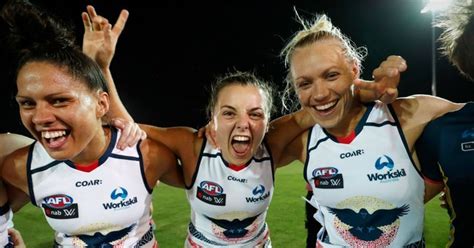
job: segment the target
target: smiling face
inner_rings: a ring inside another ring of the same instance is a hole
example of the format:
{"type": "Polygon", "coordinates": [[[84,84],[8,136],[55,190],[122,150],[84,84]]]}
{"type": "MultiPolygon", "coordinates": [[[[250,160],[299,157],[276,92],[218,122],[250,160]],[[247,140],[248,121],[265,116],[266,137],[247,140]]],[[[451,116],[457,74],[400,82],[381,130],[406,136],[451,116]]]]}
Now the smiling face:
{"type": "Polygon", "coordinates": [[[98,157],[105,147],[106,141],[100,118],[108,111],[108,102],[107,93],[101,92],[92,92],[85,83],[74,78],[64,69],[46,62],[29,62],[20,69],[17,76],[17,94],[16,99],[19,105],[21,119],[23,124],[29,131],[43,146],[51,157],[58,160],[82,160],[87,161],[89,157],[98,157]]]}
{"type": "Polygon", "coordinates": [[[352,88],[353,80],[357,78],[359,73],[358,68],[354,62],[350,62],[345,56],[340,43],[337,39],[331,38],[319,40],[304,46],[295,49],[291,59],[290,73],[301,105],[310,107],[315,118],[320,125],[325,128],[338,128],[343,120],[350,118],[351,109],[354,101],[352,88]]]}
{"type": "Polygon", "coordinates": [[[213,113],[213,118],[216,128],[217,142],[221,149],[225,160],[231,164],[240,165],[244,164],[250,160],[263,140],[266,131],[269,118],[265,111],[265,98],[262,90],[253,85],[241,85],[237,83],[233,83],[222,88],[218,94],[217,101],[213,113]]]}

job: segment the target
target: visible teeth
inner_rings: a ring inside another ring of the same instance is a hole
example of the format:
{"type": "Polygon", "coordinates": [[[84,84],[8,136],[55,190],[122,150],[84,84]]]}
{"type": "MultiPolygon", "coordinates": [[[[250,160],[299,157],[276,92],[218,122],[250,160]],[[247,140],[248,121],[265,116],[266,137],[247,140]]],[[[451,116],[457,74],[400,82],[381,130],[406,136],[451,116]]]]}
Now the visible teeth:
{"type": "Polygon", "coordinates": [[[241,142],[250,140],[250,138],[246,136],[235,136],[233,139],[237,141],[241,141],[241,142]]]}
{"type": "Polygon", "coordinates": [[[64,131],[46,131],[42,132],[42,137],[47,139],[54,138],[55,138],[66,135],[66,131],[62,130],[64,131]]]}
{"type": "Polygon", "coordinates": [[[317,106],[316,105],[316,109],[322,111],[327,109],[335,105],[337,101],[334,101],[323,105],[317,106]]]}

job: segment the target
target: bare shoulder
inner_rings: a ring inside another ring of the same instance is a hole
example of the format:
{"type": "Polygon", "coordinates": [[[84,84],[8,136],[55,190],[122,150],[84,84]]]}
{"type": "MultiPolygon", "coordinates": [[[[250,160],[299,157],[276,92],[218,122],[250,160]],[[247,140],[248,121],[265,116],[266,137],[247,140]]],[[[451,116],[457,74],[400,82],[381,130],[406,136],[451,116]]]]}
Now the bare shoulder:
{"type": "Polygon", "coordinates": [[[27,173],[26,169],[29,147],[28,145],[24,147],[20,148],[11,153],[6,156],[2,162],[1,167],[2,179],[10,184],[14,185],[15,187],[23,189],[27,187],[27,173]]]}
{"type": "Polygon", "coordinates": [[[424,122],[430,121],[439,117],[449,112],[456,111],[460,109],[464,106],[464,103],[456,103],[443,98],[438,97],[429,95],[418,94],[406,97],[402,97],[393,102],[393,106],[396,113],[399,118],[411,117],[408,119],[418,120],[424,122]]]}
{"type": "Polygon", "coordinates": [[[5,156],[18,149],[22,147],[24,147],[30,145],[34,140],[28,137],[22,135],[11,133],[4,133],[0,134],[0,164],[4,157],[5,156]]]}

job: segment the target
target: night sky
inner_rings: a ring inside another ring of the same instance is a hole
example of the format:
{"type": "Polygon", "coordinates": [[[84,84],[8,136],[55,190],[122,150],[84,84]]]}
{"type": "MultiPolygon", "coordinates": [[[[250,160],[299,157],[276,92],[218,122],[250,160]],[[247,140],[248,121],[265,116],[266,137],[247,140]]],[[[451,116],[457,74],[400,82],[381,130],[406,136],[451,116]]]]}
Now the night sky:
{"type": "MultiPolygon", "coordinates": [[[[93,4],[99,14],[104,16],[114,23],[121,9],[126,7],[131,13],[126,27],[120,38],[116,55],[112,65],[112,71],[122,100],[137,122],[163,126],[187,126],[198,128],[207,122],[204,109],[207,103],[209,86],[215,77],[231,70],[253,71],[262,78],[273,82],[278,89],[282,88],[285,69],[279,53],[291,36],[301,28],[295,18],[294,7],[304,19],[312,19],[315,13],[326,13],[337,26],[357,44],[368,48],[368,55],[364,63],[364,78],[369,79],[374,68],[390,54],[400,55],[407,60],[408,70],[402,76],[399,95],[404,96],[418,93],[431,94],[431,78],[432,40],[431,13],[421,14],[423,0],[368,0],[346,1],[341,0],[309,1],[200,1],[189,3],[178,1],[154,1],[158,7],[152,7],[151,1],[107,0],[95,1],[77,0],[31,1],[37,3],[75,25],[78,42],[82,41],[82,23],[80,15],[87,4],[93,4]]],[[[453,101],[464,102],[474,98],[474,85],[458,75],[457,71],[437,51],[436,60],[438,95],[453,101]]],[[[13,62],[6,60],[2,53],[0,66],[1,84],[0,89],[3,117],[0,131],[28,134],[20,123],[16,103],[12,100],[14,85],[8,65],[13,62]]],[[[439,30],[435,28],[435,36],[439,35],[439,30]]],[[[6,32],[2,22],[1,31],[6,32]]]]}

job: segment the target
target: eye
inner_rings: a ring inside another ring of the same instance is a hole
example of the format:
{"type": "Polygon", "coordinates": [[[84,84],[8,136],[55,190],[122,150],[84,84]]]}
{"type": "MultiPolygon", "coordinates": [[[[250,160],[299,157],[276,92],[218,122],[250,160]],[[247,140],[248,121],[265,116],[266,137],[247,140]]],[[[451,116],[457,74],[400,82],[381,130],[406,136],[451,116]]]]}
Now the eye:
{"type": "Polygon", "coordinates": [[[64,106],[68,101],[68,99],[66,98],[55,98],[51,100],[52,105],[55,106],[64,106]]]}
{"type": "Polygon", "coordinates": [[[296,88],[299,89],[306,89],[310,87],[311,83],[311,82],[307,80],[304,80],[296,82],[296,88]]]}
{"type": "Polygon", "coordinates": [[[235,113],[231,111],[224,111],[223,110],[222,115],[227,118],[231,118],[236,115],[235,114],[235,113]]]}
{"type": "Polygon", "coordinates": [[[337,80],[340,74],[339,72],[330,72],[326,74],[326,79],[330,81],[334,81],[337,80]]]}
{"type": "Polygon", "coordinates": [[[262,119],[264,118],[264,114],[261,112],[251,112],[249,115],[251,119],[256,120],[262,119]]]}
{"type": "Polygon", "coordinates": [[[35,105],[36,104],[32,101],[28,100],[17,100],[19,107],[26,109],[30,109],[34,107],[35,105]]]}

